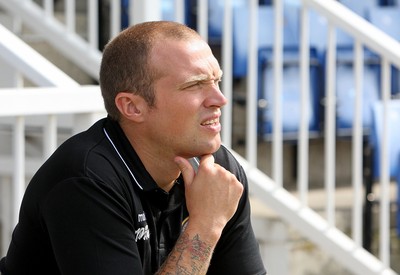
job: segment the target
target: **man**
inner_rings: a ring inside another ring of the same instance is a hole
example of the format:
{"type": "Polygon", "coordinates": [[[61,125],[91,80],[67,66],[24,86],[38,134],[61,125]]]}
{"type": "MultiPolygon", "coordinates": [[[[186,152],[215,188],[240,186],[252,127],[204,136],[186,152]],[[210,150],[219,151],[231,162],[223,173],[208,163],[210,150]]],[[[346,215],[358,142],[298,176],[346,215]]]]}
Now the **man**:
{"type": "Polygon", "coordinates": [[[100,84],[108,116],[84,132],[73,137],[60,146],[39,170],[28,185],[21,208],[19,222],[15,229],[7,256],[1,261],[0,268],[5,275],[22,274],[239,274],[265,274],[258,247],[251,225],[247,180],[243,170],[227,149],[221,146],[219,121],[222,106],[227,103],[218,86],[223,73],[209,47],[196,32],[179,23],[158,21],[139,24],[124,31],[105,47],[100,72],[100,84]],[[188,159],[200,161],[192,167],[188,159]]]}

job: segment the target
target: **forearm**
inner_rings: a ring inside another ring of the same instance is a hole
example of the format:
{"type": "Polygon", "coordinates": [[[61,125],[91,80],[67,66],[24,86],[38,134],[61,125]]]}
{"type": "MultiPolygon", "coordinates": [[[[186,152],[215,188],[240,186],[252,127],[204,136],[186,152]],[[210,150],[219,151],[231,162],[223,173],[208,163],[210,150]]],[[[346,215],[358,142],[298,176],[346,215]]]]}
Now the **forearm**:
{"type": "Polygon", "coordinates": [[[213,251],[215,247],[216,241],[212,241],[207,238],[202,238],[204,235],[197,233],[191,233],[191,230],[185,230],[181,235],[168,257],[161,267],[157,274],[206,274],[209,266],[213,251]]]}

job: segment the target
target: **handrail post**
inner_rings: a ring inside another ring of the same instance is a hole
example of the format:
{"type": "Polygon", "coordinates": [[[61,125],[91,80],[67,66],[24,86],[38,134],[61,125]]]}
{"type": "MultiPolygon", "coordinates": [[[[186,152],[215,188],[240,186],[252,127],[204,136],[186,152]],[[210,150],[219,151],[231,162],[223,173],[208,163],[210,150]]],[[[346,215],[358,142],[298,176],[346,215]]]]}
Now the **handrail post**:
{"type": "Polygon", "coordinates": [[[232,111],[233,107],[232,76],[232,41],[233,37],[232,32],[232,11],[231,4],[232,0],[224,0],[224,20],[222,36],[222,66],[224,70],[223,83],[222,85],[223,93],[227,99],[227,104],[224,106],[222,120],[223,118],[222,138],[223,142],[228,148],[232,148],[232,111]]]}
{"type": "Polygon", "coordinates": [[[25,118],[22,116],[16,116],[15,121],[13,132],[13,164],[14,170],[13,170],[12,193],[12,205],[13,203],[12,212],[12,225],[15,226],[18,222],[18,214],[25,188],[25,129],[25,118]]]}
{"type": "Polygon", "coordinates": [[[363,152],[362,148],[363,142],[362,113],[363,91],[363,51],[362,44],[356,38],[354,50],[355,93],[353,129],[352,136],[353,149],[352,152],[352,163],[353,167],[352,180],[352,184],[354,192],[352,228],[352,235],[353,239],[357,245],[362,245],[362,201],[363,203],[362,194],[362,167],[363,169],[362,160],[363,152]]]}
{"type": "Polygon", "coordinates": [[[272,157],[273,167],[272,176],[278,186],[283,186],[283,173],[282,169],[283,163],[283,159],[282,122],[282,97],[283,65],[283,40],[281,31],[283,28],[283,1],[274,1],[274,12],[275,16],[273,56],[274,63],[273,64],[274,79],[273,84],[274,89],[273,102],[273,138],[272,157]]]}
{"type": "Polygon", "coordinates": [[[246,125],[247,125],[246,132],[246,155],[248,160],[252,165],[257,166],[257,94],[257,79],[258,41],[258,16],[257,12],[258,0],[251,0],[249,10],[249,21],[248,62],[247,94],[246,105],[247,116],[246,125]]]}
{"type": "Polygon", "coordinates": [[[310,70],[309,72],[310,62],[309,37],[309,13],[307,7],[303,6],[301,10],[301,28],[300,51],[300,76],[301,86],[300,90],[301,98],[299,103],[301,112],[300,118],[298,156],[298,169],[299,173],[298,182],[298,189],[301,201],[303,205],[308,205],[308,170],[309,166],[308,164],[309,160],[308,156],[309,152],[309,131],[308,127],[309,115],[310,89],[310,70]]]}
{"type": "Polygon", "coordinates": [[[334,198],[335,186],[335,133],[336,135],[335,126],[335,115],[336,95],[335,97],[336,89],[336,42],[335,27],[329,22],[328,33],[327,65],[326,97],[325,106],[326,110],[325,125],[325,184],[327,200],[326,201],[326,217],[330,226],[335,226],[335,202],[334,198]]]}
{"type": "Polygon", "coordinates": [[[383,109],[382,138],[380,160],[380,166],[381,176],[380,180],[381,190],[380,215],[379,238],[380,247],[379,252],[380,258],[386,267],[390,267],[390,242],[389,238],[390,224],[390,219],[389,215],[390,207],[389,184],[390,179],[389,170],[389,152],[388,135],[389,131],[388,126],[388,102],[390,98],[390,92],[389,87],[391,74],[389,61],[384,56],[381,63],[382,69],[382,97],[383,109]]]}

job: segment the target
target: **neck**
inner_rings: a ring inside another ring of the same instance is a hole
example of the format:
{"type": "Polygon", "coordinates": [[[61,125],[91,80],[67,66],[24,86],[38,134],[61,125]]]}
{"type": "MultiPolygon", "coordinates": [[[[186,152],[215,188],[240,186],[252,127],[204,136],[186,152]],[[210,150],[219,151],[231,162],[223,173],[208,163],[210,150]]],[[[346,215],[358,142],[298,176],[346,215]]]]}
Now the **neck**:
{"type": "Polygon", "coordinates": [[[154,146],[146,141],[146,139],[141,138],[141,135],[135,135],[135,131],[121,125],[121,127],[135,151],[139,157],[147,171],[155,181],[160,188],[167,192],[169,192],[173,186],[176,179],[180,176],[180,171],[174,161],[174,154],[169,154],[164,150],[156,150],[154,146]]]}
{"type": "Polygon", "coordinates": [[[146,169],[155,181],[160,188],[167,192],[169,192],[173,186],[175,182],[175,180],[179,177],[180,173],[179,169],[173,160],[173,157],[169,158],[167,157],[163,158],[163,157],[159,155],[155,155],[150,152],[143,150],[134,147],[134,148],[139,156],[146,169]]]}

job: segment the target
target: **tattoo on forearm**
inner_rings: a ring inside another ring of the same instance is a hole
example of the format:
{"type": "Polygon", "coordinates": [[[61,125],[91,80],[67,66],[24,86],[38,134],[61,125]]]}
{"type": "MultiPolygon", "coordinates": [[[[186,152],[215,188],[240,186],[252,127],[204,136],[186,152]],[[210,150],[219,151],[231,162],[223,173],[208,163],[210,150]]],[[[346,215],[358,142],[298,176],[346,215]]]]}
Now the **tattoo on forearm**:
{"type": "Polygon", "coordinates": [[[197,234],[190,240],[188,233],[183,232],[176,244],[174,248],[170,254],[167,259],[161,267],[157,274],[182,274],[186,275],[199,274],[205,274],[208,268],[212,251],[212,247],[205,242],[201,240],[199,235],[197,234]]]}

